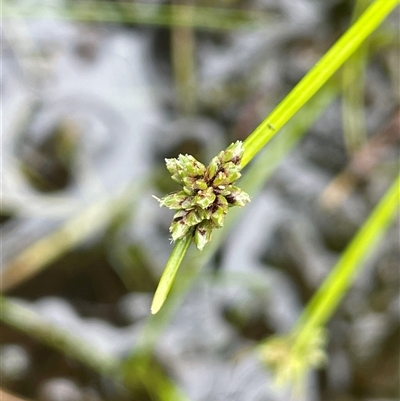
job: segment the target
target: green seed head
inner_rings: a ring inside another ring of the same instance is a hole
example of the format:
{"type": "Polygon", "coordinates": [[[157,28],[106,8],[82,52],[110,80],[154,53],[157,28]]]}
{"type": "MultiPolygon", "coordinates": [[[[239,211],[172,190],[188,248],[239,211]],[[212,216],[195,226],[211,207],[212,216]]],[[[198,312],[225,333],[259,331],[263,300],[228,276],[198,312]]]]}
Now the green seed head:
{"type": "Polygon", "coordinates": [[[176,241],[187,235],[193,235],[193,239],[198,249],[202,250],[211,239],[213,229],[222,227],[229,207],[236,206],[243,206],[250,201],[250,197],[239,188],[233,185],[240,176],[240,162],[244,151],[242,142],[237,141],[213,158],[207,168],[191,155],[179,155],[178,158],[165,159],[167,168],[171,175],[173,180],[182,185],[182,190],[165,196],[161,199],[155,198],[160,202],[160,206],[164,206],[177,211],[171,224],[170,229],[172,240],[176,241]]]}

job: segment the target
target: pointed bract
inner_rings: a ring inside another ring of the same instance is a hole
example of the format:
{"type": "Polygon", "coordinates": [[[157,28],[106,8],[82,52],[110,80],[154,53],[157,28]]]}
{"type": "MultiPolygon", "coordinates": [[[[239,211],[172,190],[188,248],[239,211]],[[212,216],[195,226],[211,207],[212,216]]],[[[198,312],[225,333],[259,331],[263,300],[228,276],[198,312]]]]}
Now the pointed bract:
{"type": "Polygon", "coordinates": [[[211,161],[207,168],[205,179],[207,182],[212,180],[215,176],[221,165],[220,161],[219,161],[218,157],[214,157],[211,161]]]}
{"type": "Polygon", "coordinates": [[[217,204],[221,207],[225,208],[226,211],[228,207],[228,202],[226,198],[227,197],[221,196],[223,195],[218,195],[217,198],[217,204]]]}
{"type": "Polygon", "coordinates": [[[248,194],[237,187],[233,187],[230,194],[226,196],[226,199],[230,205],[231,206],[238,206],[242,207],[244,206],[251,201],[249,196],[248,194]]]}
{"type": "Polygon", "coordinates": [[[183,219],[176,222],[173,221],[170,227],[171,236],[173,240],[174,241],[175,241],[184,237],[189,231],[191,227],[184,223],[183,219]]]}
{"type": "Polygon", "coordinates": [[[213,181],[213,186],[217,187],[223,185],[227,185],[228,183],[228,181],[226,175],[223,171],[219,171],[221,172],[218,172],[213,181]]]}
{"type": "Polygon", "coordinates": [[[204,190],[205,190],[209,187],[208,186],[204,179],[199,179],[195,181],[194,186],[195,189],[204,190]]]}
{"type": "Polygon", "coordinates": [[[160,206],[164,206],[169,208],[170,209],[180,209],[181,207],[182,202],[184,202],[187,197],[187,195],[182,191],[176,193],[172,193],[160,199],[160,206]]]}
{"type": "Polygon", "coordinates": [[[239,164],[244,152],[243,144],[241,141],[237,141],[228,146],[228,147],[224,152],[223,163],[232,162],[235,164],[239,164]]]}
{"type": "Polygon", "coordinates": [[[177,160],[173,158],[166,158],[165,160],[166,166],[169,172],[173,175],[178,173],[179,169],[178,170],[177,160]]]}
{"type": "Polygon", "coordinates": [[[212,226],[208,221],[203,221],[203,222],[199,224],[195,230],[194,237],[194,241],[196,245],[196,246],[199,250],[203,250],[204,246],[211,240],[213,227],[212,226]]]}
{"type": "Polygon", "coordinates": [[[212,221],[216,227],[217,228],[219,228],[223,226],[225,218],[226,213],[226,209],[220,206],[217,209],[211,216],[212,221]]]}
{"type": "Polygon", "coordinates": [[[192,209],[195,205],[195,198],[192,196],[187,196],[187,198],[182,202],[181,207],[184,209],[192,209]]]}
{"type": "Polygon", "coordinates": [[[172,179],[181,185],[183,185],[183,181],[181,176],[177,173],[175,175],[174,173],[171,177],[172,179]]]}

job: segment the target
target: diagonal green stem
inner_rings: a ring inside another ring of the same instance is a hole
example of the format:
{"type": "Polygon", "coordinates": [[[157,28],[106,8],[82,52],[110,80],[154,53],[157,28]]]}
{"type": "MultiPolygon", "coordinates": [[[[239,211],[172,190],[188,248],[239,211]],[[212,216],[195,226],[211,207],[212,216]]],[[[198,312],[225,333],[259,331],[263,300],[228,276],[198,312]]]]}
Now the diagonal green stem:
{"type": "Polygon", "coordinates": [[[115,378],[119,378],[119,369],[120,361],[110,354],[103,352],[67,331],[52,324],[35,312],[19,304],[15,301],[0,296],[0,321],[55,349],[70,357],[74,358],[95,371],[115,378]]]}
{"type": "MultiPolygon", "coordinates": [[[[281,102],[274,110],[253,132],[243,143],[244,153],[241,163],[241,168],[245,167],[268,142],[312,97],[380,24],[395,7],[400,0],[376,0],[346,32],[296,86],[281,102]]],[[[177,271],[190,244],[191,234],[181,241],[177,243],[168,262],[155,295],[151,311],[155,314],[162,307],[177,271]]]]}
{"type": "Polygon", "coordinates": [[[181,239],[176,242],[166,266],[161,277],[156,291],[153,300],[151,307],[151,313],[153,314],[157,313],[164,303],[176,275],[179,267],[190,244],[192,240],[192,233],[190,233],[181,239]]]}
{"type": "MultiPolygon", "coordinates": [[[[337,83],[327,84],[283,129],[281,135],[275,138],[268,147],[264,149],[259,158],[250,166],[248,171],[241,179],[241,186],[246,192],[251,193],[255,196],[259,193],[265,183],[285,156],[289,153],[306,133],[318,117],[337,96],[338,88],[337,83]]],[[[187,264],[184,271],[177,277],[177,281],[168,297],[170,302],[162,307],[162,313],[158,313],[147,320],[137,344],[129,360],[135,360],[137,352],[152,353],[158,339],[175,312],[183,295],[192,285],[200,270],[215,254],[241,214],[244,210],[233,208],[228,214],[223,229],[213,232],[213,239],[202,252],[189,252],[187,264]]]]}
{"type": "Polygon", "coordinates": [[[353,25],[342,36],[321,59],[280,103],[266,119],[262,122],[244,142],[245,153],[241,162],[242,167],[246,166],[251,160],[288,121],[326,82],[380,24],[396,6],[400,0],[375,0],[353,25]]]}
{"type": "Polygon", "coordinates": [[[331,272],[307,306],[300,317],[293,331],[297,333],[296,338],[296,345],[300,346],[307,341],[311,332],[316,328],[325,324],[331,316],[353,281],[359,268],[361,267],[362,263],[381,238],[398,211],[400,202],[400,175],[399,175],[348,246],[331,272]]]}

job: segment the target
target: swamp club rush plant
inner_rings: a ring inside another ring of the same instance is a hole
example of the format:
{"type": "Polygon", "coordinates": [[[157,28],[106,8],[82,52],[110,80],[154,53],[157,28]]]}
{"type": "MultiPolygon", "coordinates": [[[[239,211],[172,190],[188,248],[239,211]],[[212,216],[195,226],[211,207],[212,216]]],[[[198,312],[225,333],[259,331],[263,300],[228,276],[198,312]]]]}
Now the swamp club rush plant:
{"type": "Polygon", "coordinates": [[[167,168],[171,174],[173,180],[179,183],[183,188],[179,191],[171,193],[160,199],[154,196],[159,201],[160,205],[176,211],[169,229],[173,241],[179,240],[187,235],[192,235],[197,248],[201,251],[211,239],[213,229],[222,227],[229,207],[236,206],[243,206],[250,201],[249,195],[233,184],[240,178],[240,164],[244,151],[242,141],[236,141],[212,159],[207,167],[190,155],[179,154],[178,158],[165,159],[167,168]]]}

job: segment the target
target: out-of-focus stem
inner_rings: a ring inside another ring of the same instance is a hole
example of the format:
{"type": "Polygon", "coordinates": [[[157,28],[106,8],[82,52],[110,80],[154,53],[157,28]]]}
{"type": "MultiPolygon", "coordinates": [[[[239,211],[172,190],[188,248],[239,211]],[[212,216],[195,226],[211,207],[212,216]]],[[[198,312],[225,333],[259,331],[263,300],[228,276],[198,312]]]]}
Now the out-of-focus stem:
{"type": "Polygon", "coordinates": [[[315,329],[324,325],[330,318],[356,276],[357,272],[362,265],[362,263],[377,244],[392,221],[398,211],[400,202],[400,175],[399,175],[348,246],[329,275],[318,290],[303,312],[293,330],[296,336],[295,346],[301,347],[315,329]]]}
{"type": "MultiPolygon", "coordinates": [[[[178,110],[184,114],[194,114],[196,106],[196,88],[195,65],[195,43],[194,32],[192,27],[171,26],[171,43],[172,63],[174,75],[178,110]]],[[[175,8],[174,15],[178,26],[179,20],[183,19],[189,21],[193,19],[194,7],[175,8]]],[[[174,6],[179,4],[183,0],[175,0],[174,6]]]]}
{"type": "Polygon", "coordinates": [[[73,335],[49,322],[34,311],[12,300],[0,297],[0,320],[6,324],[51,347],[77,360],[101,374],[117,377],[120,364],[119,360],[110,355],[100,351],[84,342],[79,338],[73,335]]]}

